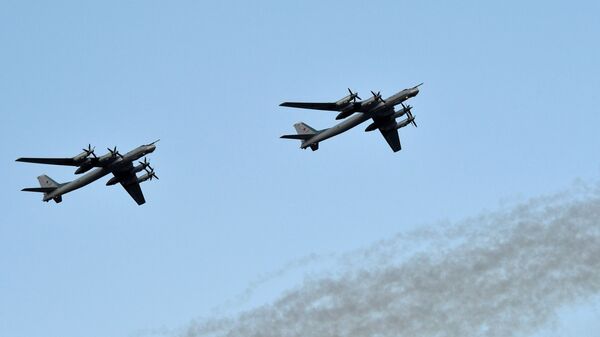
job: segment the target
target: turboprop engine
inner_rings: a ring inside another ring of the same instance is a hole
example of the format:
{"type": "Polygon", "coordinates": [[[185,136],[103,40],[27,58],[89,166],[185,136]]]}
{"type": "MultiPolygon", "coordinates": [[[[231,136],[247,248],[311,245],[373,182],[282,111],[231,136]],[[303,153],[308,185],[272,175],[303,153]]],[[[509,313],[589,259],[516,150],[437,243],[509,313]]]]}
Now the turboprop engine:
{"type": "MultiPolygon", "coordinates": [[[[416,127],[417,126],[415,122],[414,121],[414,117],[411,112],[412,107],[410,105],[408,106],[404,106],[404,104],[402,109],[394,113],[392,116],[395,119],[404,115],[407,114],[409,117],[405,120],[396,124],[396,129],[403,127],[411,123],[416,127]]],[[[368,132],[373,131],[377,129],[377,127],[375,123],[371,123],[365,130],[365,132],[368,132]]]]}
{"type": "Polygon", "coordinates": [[[407,113],[408,117],[404,120],[396,124],[396,129],[398,129],[407,126],[407,125],[412,123],[413,125],[413,126],[417,127],[417,125],[415,121],[415,117],[408,111],[407,113]]]}
{"type": "Polygon", "coordinates": [[[341,106],[343,106],[351,102],[351,101],[355,103],[356,99],[361,99],[358,95],[358,93],[354,93],[350,88],[348,88],[349,94],[336,102],[336,105],[341,106]]]}
{"type": "Polygon", "coordinates": [[[157,179],[157,180],[159,179],[156,175],[153,169],[152,168],[149,172],[147,169],[145,169],[147,173],[142,176],[138,178],[137,177],[137,182],[140,183],[141,183],[148,180],[157,179]]]}
{"type": "Polygon", "coordinates": [[[355,103],[357,99],[362,99],[357,95],[359,94],[354,92],[349,88],[348,87],[349,94],[335,103],[340,109],[341,113],[336,116],[336,120],[344,119],[345,118],[349,116],[353,113],[352,109],[354,105],[349,103],[355,103]]]}
{"type": "Polygon", "coordinates": [[[92,148],[90,143],[89,145],[88,143],[88,148],[86,149],[87,148],[82,149],[83,152],[72,158],[76,163],[80,162],[84,162],[85,160],[89,159],[90,156],[92,156],[96,157],[94,152],[95,148],[96,147],[92,148]]]}
{"type": "Polygon", "coordinates": [[[88,149],[84,148],[82,153],[78,154],[77,156],[73,157],[74,162],[78,164],[79,166],[77,170],[76,169],[75,174],[80,174],[88,171],[92,168],[93,168],[91,156],[95,158],[97,158],[94,152],[95,148],[94,146],[92,149],[91,144],[88,144],[88,149]]]}
{"type": "Polygon", "coordinates": [[[131,176],[124,179],[121,177],[115,176],[108,180],[106,184],[108,186],[114,185],[118,183],[122,183],[126,185],[136,182],[139,183],[149,180],[156,179],[160,179],[156,175],[153,168],[152,169],[147,161],[143,161],[145,162],[140,162],[140,165],[134,167],[131,172],[131,176]],[[147,173],[138,178],[134,174],[143,170],[147,173]],[[150,167],[150,170],[146,169],[150,167]]]}
{"type": "Polygon", "coordinates": [[[93,166],[90,159],[89,158],[82,164],[81,164],[75,172],[75,174],[81,174],[86,172],[93,168],[93,166]]]}

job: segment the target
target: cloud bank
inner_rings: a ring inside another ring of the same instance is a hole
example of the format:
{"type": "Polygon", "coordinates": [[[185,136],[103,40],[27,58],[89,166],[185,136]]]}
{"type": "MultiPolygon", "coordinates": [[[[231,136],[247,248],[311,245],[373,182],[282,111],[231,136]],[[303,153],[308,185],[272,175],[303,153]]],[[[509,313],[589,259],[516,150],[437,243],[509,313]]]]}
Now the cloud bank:
{"type": "Polygon", "coordinates": [[[336,273],[307,279],[299,286],[285,293],[272,303],[242,313],[234,317],[208,319],[194,322],[178,335],[188,337],[212,336],[217,337],[358,337],[417,336],[421,337],[516,336],[531,334],[550,321],[561,307],[584,300],[600,293],[600,194],[597,187],[580,186],[573,190],[553,196],[537,198],[516,206],[470,219],[459,224],[402,235],[378,243],[366,249],[340,257],[341,270],[336,273]]]}

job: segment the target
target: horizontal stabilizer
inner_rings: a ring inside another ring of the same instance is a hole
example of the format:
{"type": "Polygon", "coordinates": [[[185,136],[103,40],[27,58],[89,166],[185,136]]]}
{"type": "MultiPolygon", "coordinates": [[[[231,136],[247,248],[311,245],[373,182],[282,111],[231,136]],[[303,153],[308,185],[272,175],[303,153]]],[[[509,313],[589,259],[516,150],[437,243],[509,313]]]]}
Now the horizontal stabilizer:
{"type": "Polygon", "coordinates": [[[306,140],[314,136],[314,134],[294,134],[292,135],[284,135],[279,138],[288,139],[306,140]]]}
{"type": "Polygon", "coordinates": [[[38,188],[26,188],[22,189],[22,191],[35,192],[48,193],[53,191],[57,188],[55,187],[40,187],[38,188]]]}

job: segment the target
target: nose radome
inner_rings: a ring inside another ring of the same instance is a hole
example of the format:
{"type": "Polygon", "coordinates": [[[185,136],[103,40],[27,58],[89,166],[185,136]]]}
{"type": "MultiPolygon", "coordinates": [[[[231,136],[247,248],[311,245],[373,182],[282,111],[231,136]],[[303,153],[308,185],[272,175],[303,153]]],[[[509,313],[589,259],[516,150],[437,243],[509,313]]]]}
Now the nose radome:
{"type": "Polygon", "coordinates": [[[153,145],[149,145],[147,149],[148,149],[148,152],[153,152],[155,150],[156,146],[152,144],[153,145]]]}

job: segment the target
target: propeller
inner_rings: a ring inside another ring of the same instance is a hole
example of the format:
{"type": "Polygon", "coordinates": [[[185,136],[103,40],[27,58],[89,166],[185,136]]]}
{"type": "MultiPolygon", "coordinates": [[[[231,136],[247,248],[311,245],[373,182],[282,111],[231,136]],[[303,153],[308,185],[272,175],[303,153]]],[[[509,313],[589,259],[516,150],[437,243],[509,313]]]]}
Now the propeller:
{"type": "Polygon", "coordinates": [[[146,157],[145,156],[143,161],[139,161],[139,165],[140,163],[144,168],[145,169],[146,167],[153,171],[153,168],[151,167],[149,162],[148,162],[146,157]]]}
{"type": "Polygon", "coordinates": [[[371,92],[375,99],[377,102],[377,100],[385,104],[386,103],[384,99],[382,97],[380,93],[380,92],[379,90],[376,94],[374,91],[371,91],[371,92]]]}
{"type": "Polygon", "coordinates": [[[149,180],[152,180],[154,178],[158,180],[159,180],[158,176],[155,174],[154,169],[147,170],[145,167],[144,169],[147,173],[149,177],[149,180]]]}
{"type": "Polygon", "coordinates": [[[95,148],[94,146],[92,149],[91,144],[88,144],[88,148],[86,149],[82,149],[86,154],[89,157],[91,154],[94,158],[98,158],[97,157],[94,152],[95,148]]]}
{"type": "Polygon", "coordinates": [[[407,116],[411,123],[414,127],[417,127],[417,125],[415,121],[415,118],[411,111],[412,107],[410,106],[405,106],[402,102],[401,104],[402,106],[406,112],[407,116]]]}
{"type": "Polygon", "coordinates": [[[114,149],[107,148],[107,149],[110,153],[112,157],[120,156],[118,157],[122,158],[124,157],[117,151],[117,148],[115,145],[114,149]]]}
{"type": "Polygon", "coordinates": [[[351,98],[354,101],[352,102],[356,102],[356,99],[362,100],[361,99],[358,95],[358,92],[354,93],[349,87],[348,90],[350,94],[351,98]]]}

